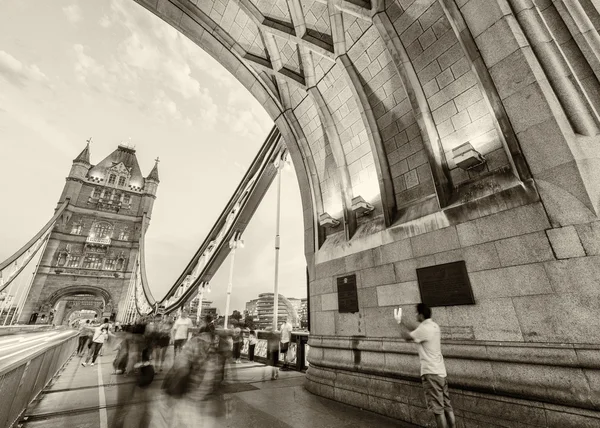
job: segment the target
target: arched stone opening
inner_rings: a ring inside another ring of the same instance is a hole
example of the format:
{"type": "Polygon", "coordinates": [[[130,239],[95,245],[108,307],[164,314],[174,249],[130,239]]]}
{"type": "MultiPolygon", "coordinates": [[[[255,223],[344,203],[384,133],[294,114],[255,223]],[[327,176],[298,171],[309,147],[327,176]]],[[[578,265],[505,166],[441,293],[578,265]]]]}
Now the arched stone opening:
{"type": "Polygon", "coordinates": [[[597,52],[598,12],[591,2],[552,2],[537,0],[424,0],[370,1],[321,0],[309,3],[296,0],[252,1],[135,0],[205,49],[248,88],[268,111],[287,143],[297,172],[302,197],[310,287],[311,351],[307,384],[313,392],[425,425],[423,406],[398,401],[398,395],[413,396],[418,382],[417,361],[410,347],[398,342],[398,328],[391,319],[392,307],[401,305],[411,314],[413,305],[422,300],[416,269],[465,260],[476,300],[475,305],[434,308],[445,337],[452,345],[450,382],[465,414],[473,413],[482,421],[485,406],[469,405],[475,401],[497,407],[497,395],[512,397],[509,406],[517,422],[526,418],[524,409],[546,409],[548,419],[559,414],[542,403],[568,406],[576,427],[586,425],[595,386],[575,380],[568,395],[554,382],[558,375],[577,379],[588,367],[573,365],[567,351],[572,345],[599,341],[597,279],[600,199],[597,100],[600,90],[597,52]],[[340,313],[337,278],[356,274],[358,313],[340,313]],[[518,397],[505,371],[522,373],[518,397]],[[552,350],[558,370],[547,364],[548,343],[561,344],[552,350]],[[355,385],[368,379],[372,388],[357,392],[355,385]],[[576,279],[566,272],[576,268],[576,279]],[[547,307],[560,308],[549,315],[547,307]]]}

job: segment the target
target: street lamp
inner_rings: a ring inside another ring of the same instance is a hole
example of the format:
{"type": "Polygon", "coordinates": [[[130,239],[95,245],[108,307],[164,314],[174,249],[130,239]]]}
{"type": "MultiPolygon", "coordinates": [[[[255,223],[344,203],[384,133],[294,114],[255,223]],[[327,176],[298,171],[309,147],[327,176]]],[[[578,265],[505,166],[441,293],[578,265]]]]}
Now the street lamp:
{"type": "Polygon", "coordinates": [[[228,325],[228,319],[230,303],[230,297],[232,289],[233,283],[233,276],[234,266],[235,252],[237,248],[244,248],[244,242],[241,238],[241,232],[236,232],[231,240],[229,244],[231,251],[231,260],[230,267],[229,280],[227,290],[226,303],[224,325],[225,330],[228,325]]]}
{"type": "Polygon", "coordinates": [[[273,323],[273,332],[277,331],[278,299],[279,292],[278,291],[279,286],[278,282],[279,266],[280,235],[281,193],[281,170],[285,168],[289,168],[288,152],[284,149],[278,156],[274,163],[275,168],[277,168],[277,198],[276,225],[275,248],[275,262],[274,285],[273,323]]]}

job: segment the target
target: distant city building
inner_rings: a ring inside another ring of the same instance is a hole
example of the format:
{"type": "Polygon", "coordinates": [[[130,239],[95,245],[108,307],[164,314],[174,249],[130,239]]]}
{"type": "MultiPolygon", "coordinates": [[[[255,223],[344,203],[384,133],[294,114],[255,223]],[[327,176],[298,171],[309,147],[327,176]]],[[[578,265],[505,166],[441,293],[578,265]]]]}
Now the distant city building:
{"type": "Polygon", "coordinates": [[[301,329],[302,328],[308,328],[308,299],[306,298],[302,298],[301,301],[300,309],[298,312],[299,320],[301,329]]]}
{"type": "MultiPolygon", "coordinates": [[[[256,304],[258,317],[257,326],[258,329],[265,329],[272,326],[273,320],[273,303],[274,305],[273,293],[260,293],[256,304]]],[[[299,313],[298,308],[301,308],[301,299],[297,299],[293,298],[289,299],[279,293],[278,304],[278,316],[277,325],[279,326],[282,322],[288,318],[288,313],[299,313]]],[[[296,322],[294,326],[299,327],[300,323],[296,322]]]]}
{"type": "Polygon", "coordinates": [[[254,299],[246,303],[244,313],[244,317],[250,317],[255,320],[258,319],[258,308],[257,310],[258,299],[254,299]]]}

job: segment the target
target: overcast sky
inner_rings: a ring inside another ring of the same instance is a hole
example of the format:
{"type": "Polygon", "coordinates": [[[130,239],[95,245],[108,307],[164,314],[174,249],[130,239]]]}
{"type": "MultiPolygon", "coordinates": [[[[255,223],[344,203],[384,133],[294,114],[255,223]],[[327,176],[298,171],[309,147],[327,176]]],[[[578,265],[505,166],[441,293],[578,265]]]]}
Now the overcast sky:
{"type": "MultiPolygon", "coordinates": [[[[267,114],[245,88],[211,57],[167,24],[132,1],[116,0],[0,0],[0,197],[2,201],[0,212],[0,261],[5,259],[29,240],[52,215],[74,158],[84,148],[86,138],[93,137],[91,163],[98,163],[123,141],[135,145],[143,174],[147,175],[154,164],[153,159],[160,155],[159,173],[161,181],[146,241],[147,268],[151,290],[160,299],[179,275],[214,223],[273,125],[267,114]]],[[[245,302],[273,288],[274,260],[275,186],[271,187],[244,235],[246,247],[237,252],[231,308],[242,310],[245,302]]],[[[303,229],[299,191],[294,171],[283,175],[282,240],[280,275],[280,292],[289,297],[304,297],[306,293],[305,261],[303,253],[303,229]]],[[[211,283],[212,293],[207,297],[224,311],[229,263],[227,259],[211,283]]]]}

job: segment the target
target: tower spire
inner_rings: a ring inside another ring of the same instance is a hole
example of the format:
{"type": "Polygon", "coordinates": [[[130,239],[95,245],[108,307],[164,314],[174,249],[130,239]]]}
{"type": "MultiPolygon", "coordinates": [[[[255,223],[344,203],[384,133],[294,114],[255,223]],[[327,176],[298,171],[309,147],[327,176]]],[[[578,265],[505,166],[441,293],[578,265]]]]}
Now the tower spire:
{"type": "Polygon", "coordinates": [[[158,172],[158,164],[160,161],[161,160],[157,157],[155,160],[155,164],[153,168],[147,177],[147,179],[151,179],[157,182],[157,183],[160,182],[158,172]]]}
{"type": "Polygon", "coordinates": [[[84,162],[90,164],[90,144],[92,141],[92,137],[85,141],[87,142],[86,146],[80,154],[75,158],[73,162],[84,162]]]}

